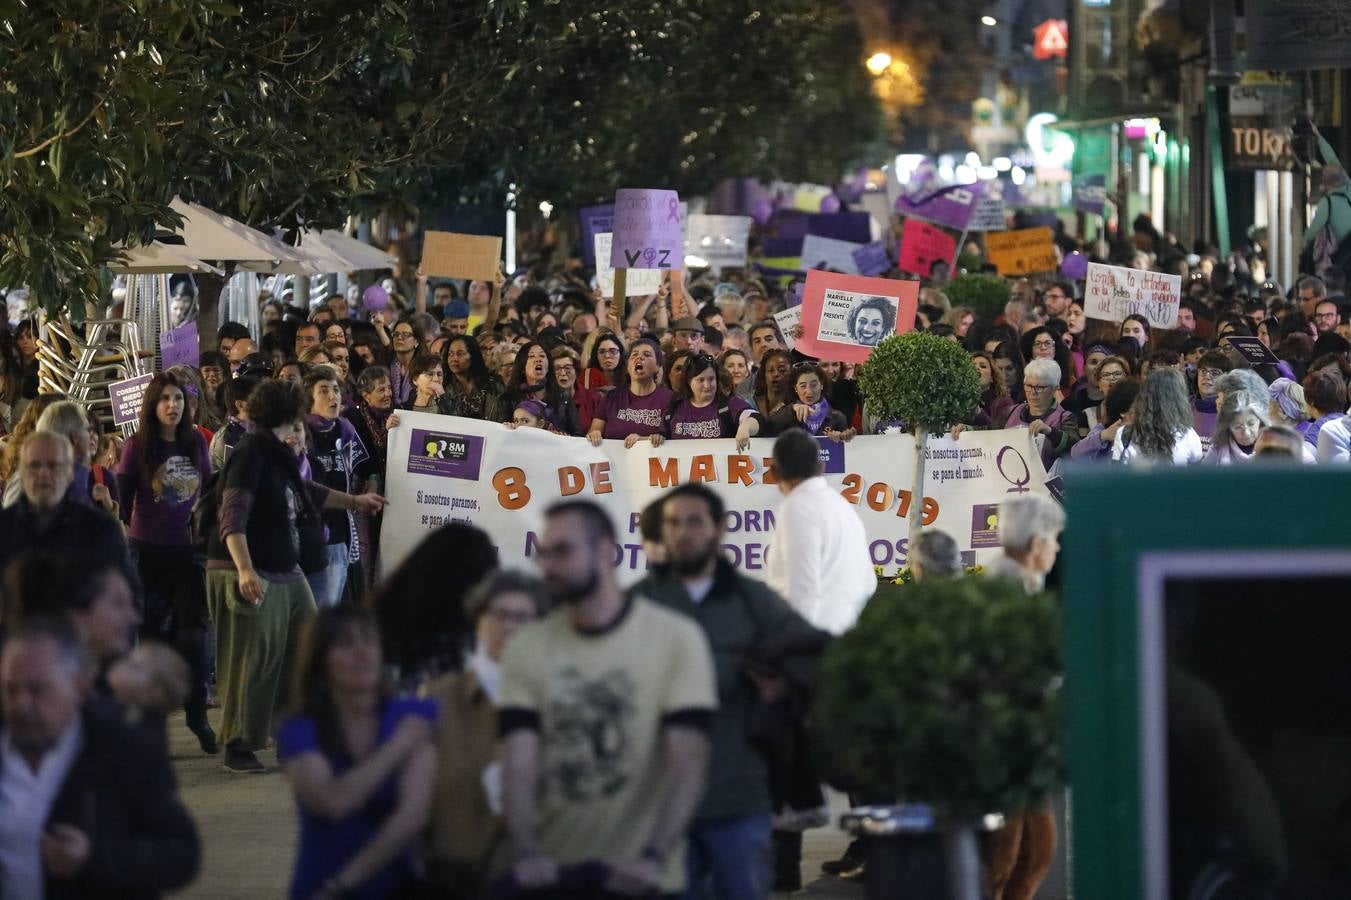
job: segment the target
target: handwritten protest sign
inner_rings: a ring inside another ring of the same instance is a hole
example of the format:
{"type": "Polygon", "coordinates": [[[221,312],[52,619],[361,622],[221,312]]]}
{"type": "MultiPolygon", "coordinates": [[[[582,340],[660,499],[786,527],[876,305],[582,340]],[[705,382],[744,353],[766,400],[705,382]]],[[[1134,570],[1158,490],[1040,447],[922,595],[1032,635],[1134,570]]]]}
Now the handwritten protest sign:
{"type": "Polygon", "coordinates": [[[590,267],[596,267],[597,259],[594,255],[594,235],[601,233],[613,232],[614,207],[612,203],[582,207],[578,212],[582,235],[582,251],[585,264],[590,267]]]}
{"type": "Polygon", "coordinates": [[[197,324],[193,320],[160,335],[160,350],[163,369],[167,369],[175,365],[198,366],[200,359],[200,349],[197,324]]]}
{"type": "Polygon", "coordinates": [[[989,233],[985,238],[988,259],[997,268],[1000,275],[1004,277],[1051,271],[1056,268],[1054,237],[1050,228],[1033,228],[1013,231],[989,233]]]}
{"type": "Polygon", "coordinates": [[[977,232],[1001,231],[1007,228],[1005,202],[1003,197],[988,194],[979,200],[967,228],[968,231],[977,232]]]}
{"type": "Polygon", "coordinates": [[[896,203],[896,211],[905,216],[919,218],[931,223],[948,227],[960,232],[967,230],[978,203],[986,190],[983,182],[972,184],[942,187],[935,190],[926,188],[912,194],[901,194],[896,203]]]}
{"type": "Polygon", "coordinates": [[[882,241],[875,241],[861,246],[852,253],[853,261],[858,274],[869,276],[879,275],[888,270],[892,264],[885,245],[882,241]]]}
{"type": "Polygon", "coordinates": [[[462,278],[487,281],[494,280],[499,268],[502,249],[502,237],[484,236],[435,231],[429,231],[425,234],[421,267],[423,274],[432,277],[462,278]]]}
{"type": "MultiPolygon", "coordinates": [[[[609,233],[597,233],[593,239],[593,247],[598,263],[596,274],[596,279],[604,297],[614,297],[615,275],[614,268],[604,265],[604,261],[610,259],[613,235],[609,233]]],[[[628,272],[625,288],[625,297],[644,296],[657,293],[662,279],[662,269],[635,269],[628,272]]]]}
{"type": "Polygon", "coordinates": [[[121,425],[136,422],[139,418],[145,394],[154,376],[149,374],[113,383],[108,387],[112,406],[112,418],[115,425],[121,425]]]}
{"type": "Polygon", "coordinates": [[[893,334],[913,330],[918,302],[919,282],[846,275],[809,270],[800,309],[803,334],[796,347],[800,352],[822,359],[856,363],[864,362],[879,343],[893,334]]]}
{"type": "Polygon", "coordinates": [[[802,306],[797,305],[775,313],[773,317],[778,327],[786,348],[790,351],[796,349],[796,329],[801,323],[802,306]]]}
{"type": "Polygon", "coordinates": [[[614,226],[610,264],[611,268],[640,269],[656,269],[679,268],[683,267],[684,227],[678,194],[672,190],[644,189],[621,189],[616,192],[614,226]]]}
{"type": "Polygon", "coordinates": [[[1149,271],[1089,263],[1084,301],[1085,314],[1090,318],[1119,322],[1132,314],[1144,315],[1153,328],[1172,328],[1176,326],[1181,296],[1181,277],[1149,271]]]}
{"type": "Polygon", "coordinates": [[[746,216],[734,216],[691,214],[687,220],[684,255],[703,260],[711,269],[736,268],[745,267],[747,260],[747,248],[752,219],[746,216]]]}
{"type": "Polygon", "coordinates": [[[931,277],[935,264],[942,263],[951,266],[955,259],[958,243],[956,237],[942,228],[916,218],[907,218],[903,225],[898,266],[902,271],[923,277],[931,277]]]}
{"type": "Polygon", "coordinates": [[[856,243],[809,234],[804,239],[801,257],[803,266],[809,269],[831,269],[850,274],[860,274],[854,260],[853,253],[863,245],[856,243]]]}

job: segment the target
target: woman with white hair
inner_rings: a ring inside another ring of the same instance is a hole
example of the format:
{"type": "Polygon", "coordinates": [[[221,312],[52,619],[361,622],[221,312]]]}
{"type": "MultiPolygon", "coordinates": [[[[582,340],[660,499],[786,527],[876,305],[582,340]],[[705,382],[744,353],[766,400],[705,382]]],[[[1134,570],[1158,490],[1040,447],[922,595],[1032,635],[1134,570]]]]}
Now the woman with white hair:
{"type": "Polygon", "coordinates": [[[1219,408],[1212,445],[1204,461],[1211,464],[1226,465],[1247,461],[1252,458],[1260,431],[1270,425],[1267,394],[1256,396],[1244,389],[1226,395],[1219,408]]]}
{"type": "Polygon", "coordinates": [[[1061,369],[1054,359],[1032,359],[1024,368],[1022,385],[1026,400],[1011,411],[1003,427],[1010,428],[1027,427],[1035,442],[1040,436],[1040,455],[1043,464],[1048,471],[1062,457],[1067,455],[1080,436],[1074,425],[1074,414],[1059,405],[1056,394],[1061,382],[1061,369]]]}

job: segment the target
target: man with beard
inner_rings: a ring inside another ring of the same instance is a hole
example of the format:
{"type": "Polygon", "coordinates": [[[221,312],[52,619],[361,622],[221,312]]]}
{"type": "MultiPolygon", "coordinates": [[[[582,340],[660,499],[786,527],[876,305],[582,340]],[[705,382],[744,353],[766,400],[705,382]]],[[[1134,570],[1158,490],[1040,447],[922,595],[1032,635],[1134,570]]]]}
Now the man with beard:
{"type": "Polygon", "coordinates": [[[696,624],[645,599],[625,596],[615,579],[616,532],[604,509],[587,501],[568,501],[549,508],[537,553],[544,578],[559,606],[546,617],[523,628],[507,648],[503,662],[499,731],[503,741],[504,812],[515,858],[512,875],[520,889],[536,890],[567,882],[579,896],[603,897],[612,894],[678,896],[685,887],[684,842],[689,821],[703,796],[716,697],[708,642],[696,624]],[[605,864],[601,873],[587,863],[605,864]]]}
{"type": "MultiPolygon", "coordinates": [[[[661,539],[666,561],[660,572],[634,587],[632,595],[651,599],[698,622],[708,636],[713,650],[719,697],[713,724],[709,785],[689,831],[688,865],[691,881],[689,896],[744,900],[764,900],[772,887],[771,816],[776,800],[798,809],[793,797],[774,797],[769,761],[761,748],[752,744],[746,725],[758,700],[771,704],[788,699],[790,682],[801,691],[810,685],[812,663],[829,638],[814,629],[765,584],[739,575],[721,551],[726,513],[721,498],[705,486],[691,483],[675,488],[660,501],[661,539]]],[[[781,883],[787,890],[800,883],[796,854],[790,852],[781,883]]],[[[820,792],[813,779],[805,807],[820,807],[820,792]]]]}

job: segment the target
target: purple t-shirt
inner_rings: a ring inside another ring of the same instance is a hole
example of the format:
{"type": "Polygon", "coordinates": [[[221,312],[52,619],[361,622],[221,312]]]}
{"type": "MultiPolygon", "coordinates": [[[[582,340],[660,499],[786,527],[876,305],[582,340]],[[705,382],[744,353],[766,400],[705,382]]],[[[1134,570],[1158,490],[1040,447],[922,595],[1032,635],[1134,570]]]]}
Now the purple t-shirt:
{"type": "Polygon", "coordinates": [[[669,439],[725,438],[734,436],[744,414],[750,411],[749,405],[739,397],[733,396],[720,403],[711,403],[701,408],[695,406],[688,400],[681,401],[671,416],[667,432],[669,439]],[[727,408],[727,415],[723,416],[718,413],[723,408],[727,408]],[[725,427],[724,418],[732,430],[725,427]]]}
{"type": "Polygon", "coordinates": [[[675,396],[669,388],[658,385],[651,395],[635,396],[627,386],[614,389],[608,394],[598,415],[606,421],[602,436],[607,439],[624,439],[631,435],[646,436],[665,433],[665,420],[675,396]]]}
{"type": "Polygon", "coordinates": [[[117,477],[128,489],[123,491],[122,517],[129,523],[131,539],[151,544],[181,546],[189,543],[189,523],[193,507],[210,465],[206,440],[194,430],[191,447],[183,447],[178,441],[158,442],[155,457],[148,460],[149,480],[145,478],[138,456],[141,440],[127,440],[117,467],[117,477]],[[208,468],[206,473],[199,469],[199,465],[208,468]]]}

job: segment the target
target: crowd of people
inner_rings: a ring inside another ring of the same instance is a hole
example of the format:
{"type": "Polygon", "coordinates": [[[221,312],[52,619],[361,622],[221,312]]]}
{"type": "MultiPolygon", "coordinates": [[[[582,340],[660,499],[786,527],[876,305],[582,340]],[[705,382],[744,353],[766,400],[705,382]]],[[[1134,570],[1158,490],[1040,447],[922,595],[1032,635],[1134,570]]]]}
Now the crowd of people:
{"type": "MultiPolygon", "coordinates": [[[[175,366],[153,375],[135,432],[123,442],[82,404],[37,389],[34,323],[0,333],[3,626],[8,635],[0,661],[0,896],[153,896],[192,879],[200,852],[163,748],[164,714],[181,707],[200,748],[236,774],[265,774],[270,745],[293,786],[302,822],[292,897],[483,896],[659,895],[753,899],[800,883],[801,830],[822,822],[822,787],[783,734],[802,727],[816,660],[831,638],[851,628],[877,585],[859,518],[821,476],[817,436],[839,441],[905,429],[870,413],[852,365],[793,352],[771,315],[792,301],[793,285],[746,271],[717,279],[667,272],[657,294],[616,303],[571,271],[525,271],[490,282],[387,284],[390,307],[369,312],[337,292],[310,309],[290,295],[260,297],[260,333],[227,321],[197,367],[175,366]],[[640,517],[650,576],[628,591],[614,580],[614,525],[597,507],[569,501],[550,509],[538,551],[540,577],[500,569],[488,535],[455,522],[435,531],[385,580],[376,579],[389,434],[407,411],[464,417],[628,446],[670,440],[775,437],[774,464],[785,496],[762,583],[740,575],[720,553],[725,512],[716,493],[681,485],[640,517]]],[[[1052,475],[1074,465],[1244,464],[1258,456],[1310,464],[1351,461],[1349,306],[1339,276],[1245,286],[1225,262],[1142,255],[1142,262],[1184,275],[1179,326],[1164,332],[1139,315],[1114,323],[1087,318],[1076,282],[1020,279],[993,320],[949,302],[940,283],[925,283],[915,326],[964,346],[982,385],[981,405],[951,430],[1026,428],[1052,475]],[[1250,364],[1225,336],[1255,336],[1275,362],[1250,364]]],[[[996,570],[1040,591],[1064,523],[1049,499],[1029,496],[1001,512],[1006,555],[996,570]]],[[[990,851],[994,897],[1030,898],[1055,848],[1054,821],[1032,809],[990,851]]],[[[961,577],[957,542],[934,531],[911,554],[917,576],[961,577]]],[[[828,870],[857,874],[865,868],[856,847],[828,870]]],[[[189,287],[174,315],[194,310],[189,287]]]]}

